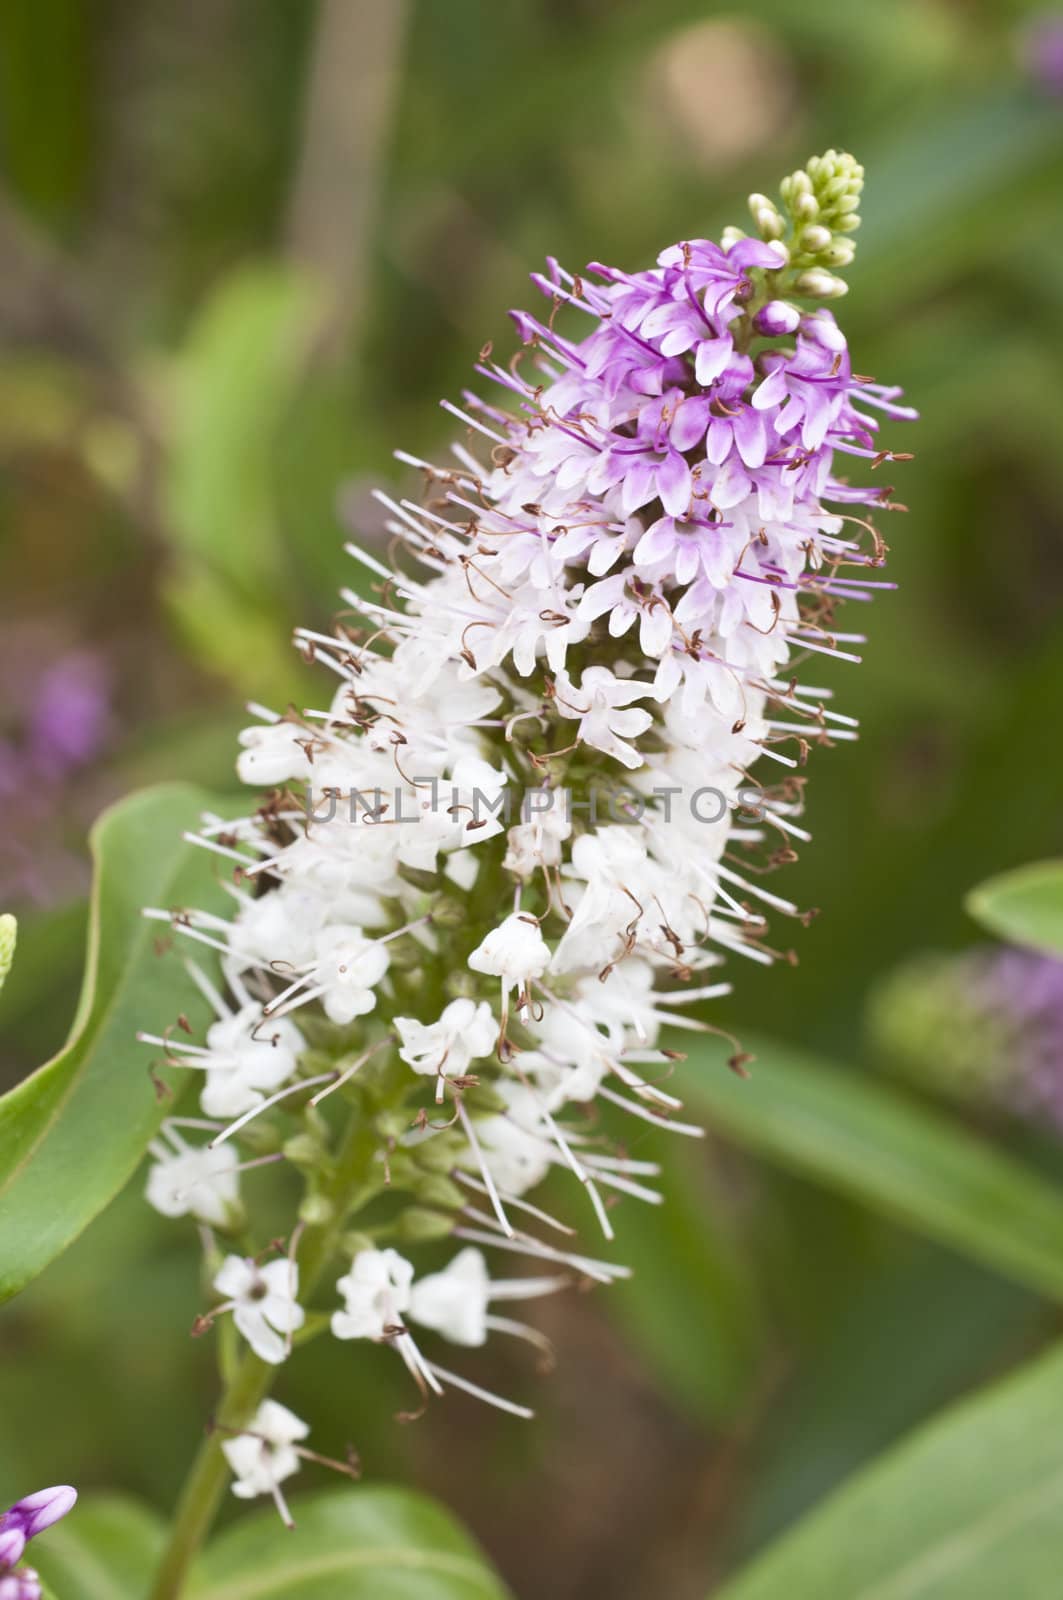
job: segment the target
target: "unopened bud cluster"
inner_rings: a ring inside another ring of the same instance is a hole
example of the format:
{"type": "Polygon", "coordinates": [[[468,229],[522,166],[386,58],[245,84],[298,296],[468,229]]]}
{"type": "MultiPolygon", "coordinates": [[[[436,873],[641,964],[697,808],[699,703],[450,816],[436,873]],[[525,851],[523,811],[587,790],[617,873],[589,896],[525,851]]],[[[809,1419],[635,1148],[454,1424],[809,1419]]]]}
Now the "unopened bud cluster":
{"type": "Polygon", "coordinates": [[[856,243],[850,236],[860,225],[859,207],[865,171],[850,155],[830,150],[781,180],[781,207],[764,194],[750,194],[747,204],[759,237],[766,242],[775,242],[786,251],[786,264],[772,290],[776,295],[791,294],[799,298],[834,299],[847,293],[847,285],[839,272],[853,261],[856,243]]]}

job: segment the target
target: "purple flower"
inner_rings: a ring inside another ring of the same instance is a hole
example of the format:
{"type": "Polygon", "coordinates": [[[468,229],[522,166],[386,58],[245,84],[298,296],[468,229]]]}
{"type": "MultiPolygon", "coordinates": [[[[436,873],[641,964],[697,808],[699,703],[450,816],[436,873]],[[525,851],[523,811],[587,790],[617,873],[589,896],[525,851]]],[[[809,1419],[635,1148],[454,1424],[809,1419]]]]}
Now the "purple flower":
{"type": "Polygon", "coordinates": [[[871,1027],[882,1053],[907,1076],[962,1103],[999,1112],[1063,1133],[1063,961],[1027,950],[996,945],[954,955],[923,955],[904,965],[882,985],[872,1000],[871,1027]]]}
{"type": "Polygon", "coordinates": [[[30,763],[37,772],[50,778],[58,778],[92,760],[107,738],[111,721],[106,669],[98,656],[85,652],[78,652],[61,657],[45,674],[34,701],[28,733],[28,754],[30,763]]]}
{"type": "Polygon", "coordinates": [[[1023,30],[1020,42],[1021,60],[1028,75],[1040,88],[1052,97],[1063,97],[1063,11],[1043,12],[1029,20],[1023,30]]]}
{"type": "Polygon", "coordinates": [[[77,1491],[69,1486],[55,1486],[40,1490],[18,1501],[0,1517],[0,1600],[39,1600],[41,1589],[35,1572],[27,1568],[16,1571],[29,1541],[66,1515],[77,1501],[77,1491]]]}
{"type": "Polygon", "coordinates": [[[765,337],[779,337],[794,333],[800,325],[801,315],[797,308],[785,301],[773,300],[761,307],[755,314],[753,320],[756,331],[765,337]]]}

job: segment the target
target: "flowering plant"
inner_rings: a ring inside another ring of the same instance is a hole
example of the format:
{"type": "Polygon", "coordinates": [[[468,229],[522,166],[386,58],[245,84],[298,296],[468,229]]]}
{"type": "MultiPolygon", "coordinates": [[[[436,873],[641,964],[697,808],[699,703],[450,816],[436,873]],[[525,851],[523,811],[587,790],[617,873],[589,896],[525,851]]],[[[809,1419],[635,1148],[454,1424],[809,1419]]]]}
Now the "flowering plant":
{"type": "Polygon", "coordinates": [[[894,390],[852,372],[846,340],[831,310],[853,250],[863,169],[832,150],[783,182],[781,207],[752,195],[753,234],[676,243],[640,273],[599,265],[575,276],[554,261],[534,277],[546,314],[514,313],[522,348],[504,364],[485,346],[476,369],[498,395],[447,406],[463,430],[444,466],[399,451],[423,482],[421,499],[382,498],[394,540],[392,565],[351,544],[367,584],[348,589],[333,633],[298,630],[299,647],[331,675],[333,692],[305,712],[257,706],[237,763],[242,780],[268,793],[243,817],[207,816],[192,841],[219,861],[232,901],[228,917],[180,904],[147,908],[179,941],[215,1017],[200,1043],[171,1021],[139,1037],[199,1083],[201,1115],[170,1117],[153,1149],[147,1197],[158,1210],[200,1222],[213,1292],[195,1331],[231,1321],[245,1346],[183,1506],[156,1596],[175,1595],[230,1468],[237,1496],[271,1495],[288,1520],[282,1485],[309,1455],[301,1419],[266,1395],[277,1370],[308,1337],[386,1342],[406,1366],[420,1408],[455,1387],[523,1418],[532,1413],[436,1356],[437,1341],[475,1349],[493,1332],[545,1345],[536,1328],[495,1308],[581,1283],[609,1285],[627,1268],[575,1242],[573,1222],[528,1198],[554,1168],[568,1173],[608,1247],[617,1201],[658,1202],[653,1164],[633,1158],[615,1127],[648,1122],[696,1138],[669,1081],[680,1053],[661,1041],[665,1030],[706,1028],[687,1008],[728,991],[718,969],[726,956],[771,963],[766,912],[799,918],[798,906],[764,886],[763,872],[793,858],[807,751],[853,736],[854,722],[796,674],[810,658],[859,659],[835,618],[842,601],[871,599],[886,550],[868,512],[895,509],[889,488],[841,474],[840,456],[878,468],[895,456],[878,442],[879,417],[910,417],[894,390]],[[284,1239],[262,1238],[241,1175],[278,1161],[300,1174],[303,1188],[284,1239]],[[197,960],[204,950],[220,955],[222,985],[197,960]],[[430,1264],[446,1239],[457,1252],[430,1264]]]}

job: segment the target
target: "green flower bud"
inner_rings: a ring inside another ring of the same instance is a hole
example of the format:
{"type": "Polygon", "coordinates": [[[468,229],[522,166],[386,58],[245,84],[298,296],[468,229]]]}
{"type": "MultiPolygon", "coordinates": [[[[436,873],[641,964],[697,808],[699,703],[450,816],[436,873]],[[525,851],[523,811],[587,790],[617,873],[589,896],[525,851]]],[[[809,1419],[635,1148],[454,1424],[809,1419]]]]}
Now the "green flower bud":
{"type": "Polygon", "coordinates": [[[404,1211],[390,1230],[391,1237],[405,1244],[426,1242],[447,1237],[453,1232],[454,1218],[447,1214],[412,1205],[404,1211]]]}
{"type": "Polygon", "coordinates": [[[820,259],[827,267],[836,267],[845,266],[851,263],[855,255],[855,242],[845,239],[834,240],[825,248],[819,252],[820,259]]]}
{"type": "Polygon", "coordinates": [[[462,1209],[467,1202],[468,1196],[466,1192],[449,1178],[438,1173],[416,1178],[416,1193],[418,1200],[427,1205],[440,1209],[458,1211],[462,1209]]]}
{"type": "Polygon", "coordinates": [[[748,197],[748,206],[761,238],[765,240],[779,239],[785,230],[785,221],[772,201],[762,194],[754,193],[748,197]]]}
{"type": "Polygon", "coordinates": [[[282,1147],[284,1157],[298,1167],[313,1170],[320,1166],[326,1153],[321,1143],[311,1133],[303,1131],[287,1140],[282,1147]]]}
{"type": "Polygon", "coordinates": [[[474,998],[479,994],[474,974],[467,969],[463,968],[452,971],[447,975],[444,986],[447,998],[452,999],[469,997],[474,998]]]}
{"type": "Polygon", "coordinates": [[[448,1175],[456,1165],[456,1155],[460,1152],[456,1142],[448,1138],[436,1136],[414,1147],[410,1152],[411,1157],[415,1164],[421,1171],[436,1174],[448,1175]]]}
{"type": "Polygon", "coordinates": [[[793,286],[796,293],[812,298],[839,298],[848,292],[848,285],[841,279],[821,268],[810,268],[800,273],[793,286]]]}
{"type": "Polygon", "coordinates": [[[827,249],[832,241],[831,231],[819,224],[811,224],[802,230],[800,236],[800,244],[802,249],[817,254],[827,249]]]}
{"type": "Polygon", "coordinates": [[[410,1125],[410,1114],[408,1110],[398,1108],[393,1110],[384,1110],[379,1113],[376,1119],[376,1130],[386,1139],[398,1139],[408,1132],[410,1125]]]}
{"type": "Polygon", "coordinates": [[[432,925],[439,927],[459,927],[468,921],[468,909],[456,896],[440,895],[435,898],[431,910],[432,925]]]}
{"type": "Polygon", "coordinates": [[[409,972],[424,963],[424,949],[412,935],[404,934],[401,937],[391,940],[388,947],[390,967],[397,971],[409,972]]]}
{"type": "Polygon", "coordinates": [[[419,889],[429,892],[438,890],[439,879],[437,873],[403,864],[399,870],[399,875],[407,882],[419,889]]]}
{"type": "Polygon", "coordinates": [[[342,1253],[352,1260],[364,1251],[375,1247],[376,1241],[373,1235],[365,1231],[348,1230],[341,1236],[340,1245],[342,1253]]]}
{"type": "Polygon", "coordinates": [[[282,1126],[279,1121],[268,1116],[260,1116],[248,1122],[240,1132],[241,1145],[246,1145],[253,1155],[275,1154],[282,1149],[284,1141],[282,1126]]]}
{"type": "Polygon", "coordinates": [[[813,191],[812,181],[807,172],[799,169],[788,177],[783,179],[780,188],[784,198],[791,209],[798,198],[804,195],[811,195],[813,191]]]}
{"type": "Polygon", "coordinates": [[[326,1226],[335,1219],[335,1206],[325,1195],[318,1193],[308,1193],[303,1199],[299,1207],[299,1219],[309,1226],[326,1226]]]}

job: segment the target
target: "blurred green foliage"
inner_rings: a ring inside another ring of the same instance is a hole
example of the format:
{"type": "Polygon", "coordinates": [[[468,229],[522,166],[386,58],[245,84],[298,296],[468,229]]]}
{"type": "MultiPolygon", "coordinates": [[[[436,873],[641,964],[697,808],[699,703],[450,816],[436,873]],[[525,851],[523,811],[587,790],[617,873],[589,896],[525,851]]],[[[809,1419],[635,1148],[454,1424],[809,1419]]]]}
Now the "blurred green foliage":
{"type": "MultiPolygon", "coordinates": [[[[1054,736],[1063,663],[1063,397],[1056,372],[1063,325],[1063,108],[1022,71],[1018,43],[1031,11],[1006,0],[765,1],[754,12],[696,0],[406,0],[185,0],[11,0],[0,13],[0,340],[0,623],[6,648],[1,737],[14,750],[42,663],[87,648],[108,667],[113,734],[61,788],[5,799],[0,908],[20,913],[19,953],[0,1000],[10,1082],[62,1042],[78,990],[86,825],[107,801],[146,781],[178,777],[227,790],[243,698],[312,703],[317,690],[286,642],[292,624],[326,625],[350,572],[343,527],[382,540],[368,484],[402,482],[390,450],[440,451],[449,432],[436,399],[459,392],[485,339],[507,349],[506,307],[535,299],[524,275],[546,255],[643,265],[664,243],[743,219],[743,200],[825,145],[852,148],[868,169],[865,222],[843,314],[858,368],[904,386],[922,413],[896,493],[913,509],[885,527],[898,591],[874,604],[863,666],[828,673],[863,739],[812,761],[808,817],[816,839],[788,873],[787,892],[824,914],[794,937],[801,965],[745,971],[717,1020],[861,1067],[861,1008],[874,977],[914,950],[967,942],[963,894],[990,873],[1063,852],[1063,748],[1054,736]]],[[[1039,1296],[912,1234],[854,1190],[775,1172],[724,1119],[704,1150],[678,1152],[663,1209],[617,1217],[639,1271],[632,1288],[543,1313],[562,1360],[548,1384],[503,1349],[489,1383],[534,1399],[541,1417],[527,1432],[459,1400],[411,1428],[390,1419],[409,1398],[384,1351],[333,1346],[282,1392],[335,1454],[352,1437],[373,1479],[391,1474],[442,1495],[475,1528],[519,1596],[697,1597],[872,1453],[1047,1338],[1059,1317],[1039,1296]]],[[[183,1336],[196,1295],[195,1244],[128,1194],[0,1320],[0,1480],[15,1493],[61,1477],[170,1502],[212,1399],[209,1351],[183,1336]]],[[[1061,1175],[1052,1150],[1037,1155],[1048,1183],[1061,1175]]],[[[1006,1265],[991,1240],[974,1258],[1006,1265]]]]}

